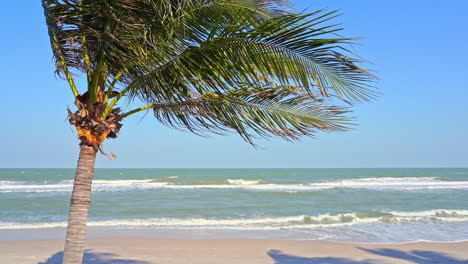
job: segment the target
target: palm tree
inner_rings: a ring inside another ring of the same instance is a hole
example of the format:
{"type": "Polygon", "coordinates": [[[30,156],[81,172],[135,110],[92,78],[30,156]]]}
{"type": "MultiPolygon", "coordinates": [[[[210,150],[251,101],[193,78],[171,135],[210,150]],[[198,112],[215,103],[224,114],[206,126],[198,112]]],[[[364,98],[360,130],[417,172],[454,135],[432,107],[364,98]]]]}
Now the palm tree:
{"type": "Polygon", "coordinates": [[[125,118],[141,111],[152,110],[157,120],[170,127],[182,129],[201,135],[211,132],[222,134],[234,132],[254,146],[255,138],[275,136],[294,141],[302,136],[314,136],[317,131],[346,131],[351,123],[347,114],[351,105],[371,99],[376,95],[372,84],[375,77],[360,66],[361,60],[349,50],[352,39],[338,36],[339,27],[328,23],[337,13],[322,10],[311,13],[295,13],[289,3],[283,0],[42,0],[43,7],[58,75],[67,80],[75,99],[76,110],[68,110],[70,124],[76,127],[80,145],[80,151],[72,195],[64,254],[64,264],[77,264],[82,262],[95,159],[98,151],[102,152],[102,143],[108,138],[116,138],[125,118]],[[125,111],[116,105],[123,100],[140,104],[133,110],[125,111]],[[86,73],[86,86],[81,91],[75,83],[75,76],[86,73]]]}

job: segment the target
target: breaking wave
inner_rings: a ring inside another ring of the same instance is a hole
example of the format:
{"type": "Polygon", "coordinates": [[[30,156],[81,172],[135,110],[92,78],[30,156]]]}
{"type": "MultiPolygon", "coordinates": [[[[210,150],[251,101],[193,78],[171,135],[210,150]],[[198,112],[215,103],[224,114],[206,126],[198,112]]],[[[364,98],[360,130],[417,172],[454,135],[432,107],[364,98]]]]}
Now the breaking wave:
{"type": "MultiPolygon", "coordinates": [[[[325,214],[313,216],[306,215],[279,217],[253,218],[225,219],[185,218],[161,218],[139,219],[123,219],[92,221],[88,221],[88,226],[95,227],[128,228],[170,229],[222,229],[245,230],[266,230],[289,229],[296,229],[320,227],[331,227],[372,223],[380,223],[389,224],[400,223],[423,222],[468,221],[468,210],[452,210],[438,209],[436,210],[408,212],[398,211],[377,211],[362,213],[348,213],[332,215],[330,214],[325,214]]],[[[6,222],[0,222],[0,229],[25,229],[48,228],[66,227],[67,222],[32,223],[20,222],[22,223],[6,222]]]]}
{"type": "MultiPolygon", "coordinates": [[[[377,178],[346,179],[332,181],[295,184],[284,184],[268,183],[262,180],[229,179],[225,180],[198,182],[191,184],[177,184],[173,182],[159,181],[155,179],[125,180],[93,180],[93,191],[122,191],[140,189],[236,189],[266,191],[277,191],[300,192],[322,190],[340,188],[363,189],[386,190],[400,190],[404,191],[423,190],[464,190],[468,189],[468,181],[443,181],[435,177],[410,177],[402,178],[383,177],[377,178]]],[[[39,183],[12,181],[0,181],[0,192],[67,192],[71,191],[73,182],[68,180],[52,183],[39,183]]],[[[178,179],[173,176],[170,179],[178,179]]]]}
{"type": "MultiPolygon", "coordinates": [[[[44,184],[23,182],[6,181],[0,182],[0,192],[70,192],[73,187],[73,181],[69,180],[66,180],[55,183],[42,183],[44,184]]],[[[159,188],[165,185],[171,184],[168,182],[157,182],[150,179],[146,179],[142,180],[93,180],[93,183],[92,187],[93,191],[119,191],[131,189],[146,189],[159,188]]]]}
{"type": "Polygon", "coordinates": [[[251,185],[258,184],[264,182],[263,180],[252,180],[234,179],[229,179],[227,180],[229,184],[238,185],[251,185]]]}

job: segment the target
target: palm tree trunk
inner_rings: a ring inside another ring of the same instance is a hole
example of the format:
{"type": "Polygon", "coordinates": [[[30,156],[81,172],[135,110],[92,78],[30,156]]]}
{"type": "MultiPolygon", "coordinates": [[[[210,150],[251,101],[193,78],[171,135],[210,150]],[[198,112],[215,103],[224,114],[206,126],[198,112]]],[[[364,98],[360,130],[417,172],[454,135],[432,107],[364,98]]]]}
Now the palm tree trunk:
{"type": "Polygon", "coordinates": [[[83,256],[85,247],[86,231],[88,212],[91,200],[91,188],[94,172],[94,168],[96,156],[96,150],[91,146],[82,144],[80,147],[80,153],[75,176],[73,192],[72,193],[68,223],[66,239],[64,251],[63,264],[82,264],[83,256]]]}

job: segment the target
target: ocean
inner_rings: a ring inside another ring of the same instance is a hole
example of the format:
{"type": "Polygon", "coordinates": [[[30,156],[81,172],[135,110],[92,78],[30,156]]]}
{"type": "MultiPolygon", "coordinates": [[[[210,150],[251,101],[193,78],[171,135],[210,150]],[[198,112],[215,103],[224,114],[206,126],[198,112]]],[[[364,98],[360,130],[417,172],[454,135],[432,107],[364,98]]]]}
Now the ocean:
{"type": "MultiPolygon", "coordinates": [[[[468,169],[447,169],[96,169],[93,185],[93,198],[89,218],[89,227],[109,230],[149,230],[156,232],[194,234],[198,236],[225,237],[269,238],[374,243],[400,243],[418,241],[457,241],[468,240],[468,169]]],[[[74,169],[0,169],[0,235],[3,230],[44,230],[66,226],[74,169]]]]}

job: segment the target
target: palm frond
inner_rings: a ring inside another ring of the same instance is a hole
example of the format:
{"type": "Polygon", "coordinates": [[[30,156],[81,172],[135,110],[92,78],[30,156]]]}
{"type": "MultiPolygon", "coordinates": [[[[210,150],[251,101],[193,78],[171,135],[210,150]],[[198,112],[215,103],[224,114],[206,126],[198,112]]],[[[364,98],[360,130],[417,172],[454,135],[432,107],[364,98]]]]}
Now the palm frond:
{"type": "Polygon", "coordinates": [[[319,11],[313,14],[303,15],[283,15],[270,18],[258,24],[251,22],[244,24],[228,20],[211,26],[191,24],[191,32],[197,32],[191,40],[192,44],[165,63],[145,74],[135,78],[132,84],[135,88],[132,93],[146,99],[155,97],[169,99],[173,96],[181,98],[189,96],[191,91],[195,90],[199,93],[214,91],[220,92],[233,89],[243,83],[274,79],[282,85],[302,85],[312,92],[317,89],[325,96],[332,94],[350,102],[358,102],[375,98],[375,92],[371,84],[376,78],[366,70],[359,66],[360,60],[351,57],[345,46],[349,44],[351,39],[335,37],[332,33],[341,30],[332,25],[321,25],[335,16],[335,12],[323,13],[319,11]]]}
{"type": "Polygon", "coordinates": [[[327,104],[315,98],[302,94],[302,87],[269,87],[271,88],[244,89],[221,94],[217,93],[209,93],[197,98],[182,101],[157,103],[152,106],[155,116],[160,122],[168,126],[193,132],[200,135],[204,135],[208,132],[222,134],[230,132],[236,132],[245,140],[255,146],[254,139],[256,134],[262,137],[278,136],[288,140],[295,140],[302,136],[314,136],[317,131],[333,132],[346,131],[352,123],[350,118],[346,116],[348,109],[327,104]]]}

